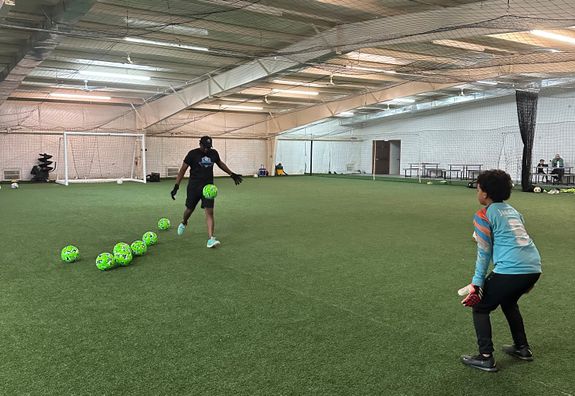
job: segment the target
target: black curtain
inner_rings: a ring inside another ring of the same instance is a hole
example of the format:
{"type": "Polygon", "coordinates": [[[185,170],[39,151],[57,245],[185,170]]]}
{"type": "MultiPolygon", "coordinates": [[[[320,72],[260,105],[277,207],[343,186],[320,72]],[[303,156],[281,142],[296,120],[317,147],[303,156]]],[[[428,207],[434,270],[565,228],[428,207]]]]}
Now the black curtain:
{"type": "Polygon", "coordinates": [[[532,191],[533,187],[531,183],[532,161],[532,152],[533,148],[536,122],[538,92],[532,91],[516,91],[516,100],[519,126],[522,139],[524,145],[523,150],[521,177],[521,184],[523,192],[532,191]]]}

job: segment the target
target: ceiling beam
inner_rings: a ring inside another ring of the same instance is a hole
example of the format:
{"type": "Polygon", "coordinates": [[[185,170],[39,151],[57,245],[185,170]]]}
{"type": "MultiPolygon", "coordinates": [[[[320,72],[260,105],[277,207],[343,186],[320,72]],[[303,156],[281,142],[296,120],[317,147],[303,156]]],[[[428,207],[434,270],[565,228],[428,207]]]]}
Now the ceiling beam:
{"type": "MultiPolygon", "coordinates": [[[[8,67],[0,75],[0,105],[17,89],[28,74],[41,64],[52,52],[58,44],[58,35],[42,31],[37,31],[32,33],[26,45],[21,49],[8,67]]],[[[53,24],[73,25],[91,9],[96,0],[78,0],[74,1],[63,1],[56,6],[49,9],[43,9],[39,2],[37,6],[40,13],[46,12],[50,17],[46,17],[44,25],[47,30],[53,28],[53,24]]]]}
{"type": "Polygon", "coordinates": [[[215,94],[223,94],[228,91],[315,60],[334,52],[338,53],[356,50],[367,46],[400,43],[418,42],[449,37],[450,39],[528,29],[533,23],[530,18],[534,15],[555,16],[559,18],[548,21],[547,26],[558,26],[572,23],[562,18],[566,15],[575,15],[575,1],[569,4],[534,0],[523,0],[519,6],[499,0],[492,0],[455,7],[376,19],[363,22],[341,25],[289,46],[279,52],[280,57],[261,58],[186,87],[173,93],[146,104],[141,109],[138,128],[145,129],[215,94]],[[488,27],[475,27],[479,23],[505,17],[511,14],[518,17],[527,17],[506,26],[498,28],[488,27]]]}
{"type": "Polygon", "coordinates": [[[390,100],[395,98],[409,96],[447,88],[457,84],[437,84],[421,82],[408,82],[388,88],[353,96],[353,97],[327,103],[317,105],[278,116],[270,116],[265,121],[226,132],[225,135],[232,133],[239,134],[256,130],[267,137],[277,136],[283,132],[327,118],[332,117],[341,112],[352,110],[358,107],[367,106],[390,100]]]}
{"type": "Polygon", "coordinates": [[[575,20],[575,2],[556,1],[544,2],[537,0],[523,0],[519,2],[510,2],[498,0],[480,1],[471,4],[375,19],[363,22],[341,25],[300,42],[281,52],[286,55],[291,51],[298,53],[317,50],[329,46],[343,52],[351,51],[362,47],[424,42],[440,39],[454,39],[515,31],[571,26],[575,20]]]}
{"type": "Polygon", "coordinates": [[[430,92],[448,88],[458,85],[463,81],[476,81],[482,79],[494,79],[503,75],[511,75],[525,73],[536,73],[561,74],[561,70],[564,74],[570,74],[575,68],[575,60],[549,62],[549,54],[538,54],[529,58],[522,64],[514,64],[480,67],[470,69],[429,71],[431,77],[440,73],[443,79],[450,82],[435,84],[416,82],[404,83],[390,88],[356,96],[333,102],[319,105],[277,116],[270,116],[266,121],[256,125],[250,125],[227,133],[241,133],[245,130],[253,130],[257,128],[260,133],[271,136],[333,116],[340,112],[352,110],[358,107],[371,105],[395,98],[414,95],[426,92],[430,92]]]}
{"type": "Polygon", "coordinates": [[[145,129],[207,98],[227,92],[253,82],[273,75],[299,65],[309,59],[318,58],[331,51],[325,50],[289,58],[281,57],[275,57],[261,58],[186,87],[173,93],[158,99],[141,107],[140,118],[138,118],[138,129],[145,129]]]}

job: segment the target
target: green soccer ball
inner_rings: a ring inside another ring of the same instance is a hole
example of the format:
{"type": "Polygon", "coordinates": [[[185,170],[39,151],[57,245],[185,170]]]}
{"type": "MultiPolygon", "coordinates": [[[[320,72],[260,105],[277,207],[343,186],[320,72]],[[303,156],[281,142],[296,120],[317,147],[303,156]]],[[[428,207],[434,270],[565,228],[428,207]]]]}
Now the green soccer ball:
{"type": "Polygon", "coordinates": [[[130,252],[117,252],[119,253],[114,253],[114,262],[121,266],[127,266],[132,262],[133,258],[132,253],[130,252]]]}
{"type": "Polygon", "coordinates": [[[132,252],[129,245],[128,244],[123,242],[120,242],[116,244],[113,249],[113,253],[114,255],[117,253],[129,253],[131,254],[132,252]]]}
{"type": "Polygon", "coordinates": [[[64,247],[61,252],[61,259],[65,262],[71,263],[79,259],[79,249],[76,247],[72,245],[67,245],[69,246],[64,247]]]}
{"type": "Polygon", "coordinates": [[[166,230],[170,228],[171,224],[169,219],[165,218],[161,218],[158,222],[158,228],[161,230],[166,230]]]}
{"type": "Polygon", "coordinates": [[[217,195],[218,190],[216,186],[212,184],[208,184],[203,187],[203,191],[202,191],[204,198],[209,199],[215,199],[217,195]]]}
{"type": "Polygon", "coordinates": [[[141,256],[145,254],[147,250],[147,245],[141,240],[135,240],[130,246],[130,247],[132,251],[135,256],[141,256]]]}
{"type": "Polygon", "coordinates": [[[96,259],[96,265],[98,269],[103,271],[111,269],[115,267],[114,255],[110,253],[106,252],[99,254],[96,259]]]}
{"type": "Polygon", "coordinates": [[[156,233],[149,231],[144,234],[142,238],[143,242],[148,246],[154,245],[157,243],[158,239],[158,237],[156,233]]]}

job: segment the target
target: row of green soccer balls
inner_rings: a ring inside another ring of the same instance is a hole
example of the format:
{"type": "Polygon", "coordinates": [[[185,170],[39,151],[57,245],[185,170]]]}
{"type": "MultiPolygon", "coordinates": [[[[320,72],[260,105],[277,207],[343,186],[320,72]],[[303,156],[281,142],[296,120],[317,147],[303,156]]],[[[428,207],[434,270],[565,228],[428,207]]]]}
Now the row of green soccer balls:
{"type": "MultiPolygon", "coordinates": [[[[134,256],[139,256],[144,255],[147,251],[148,247],[157,243],[158,237],[156,233],[149,231],[142,236],[142,240],[135,240],[130,246],[126,243],[122,242],[117,243],[113,249],[113,254],[106,252],[99,254],[96,259],[96,267],[102,271],[112,269],[118,266],[127,266],[131,264],[134,256]]],[[[68,245],[61,250],[61,259],[66,262],[70,263],[76,261],[80,258],[80,253],[78,248],[72,245],[68,245]]],[[[169,219],[163,218],[158,221],[158,228],[162,230],[168,230],[171,225],[169,219]]]]}

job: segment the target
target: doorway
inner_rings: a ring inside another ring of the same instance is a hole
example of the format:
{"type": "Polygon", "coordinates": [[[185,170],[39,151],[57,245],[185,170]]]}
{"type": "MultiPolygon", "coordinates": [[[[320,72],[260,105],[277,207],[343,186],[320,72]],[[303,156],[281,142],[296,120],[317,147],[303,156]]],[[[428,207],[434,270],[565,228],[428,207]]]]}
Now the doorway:
{"type": "Polygon", "coordinates": [[[373,170],[374,174],[389,175],[400,175],[401,145],[401,140],[392,140],[388,141],[384,140],[373,141],[373,170]]]}

